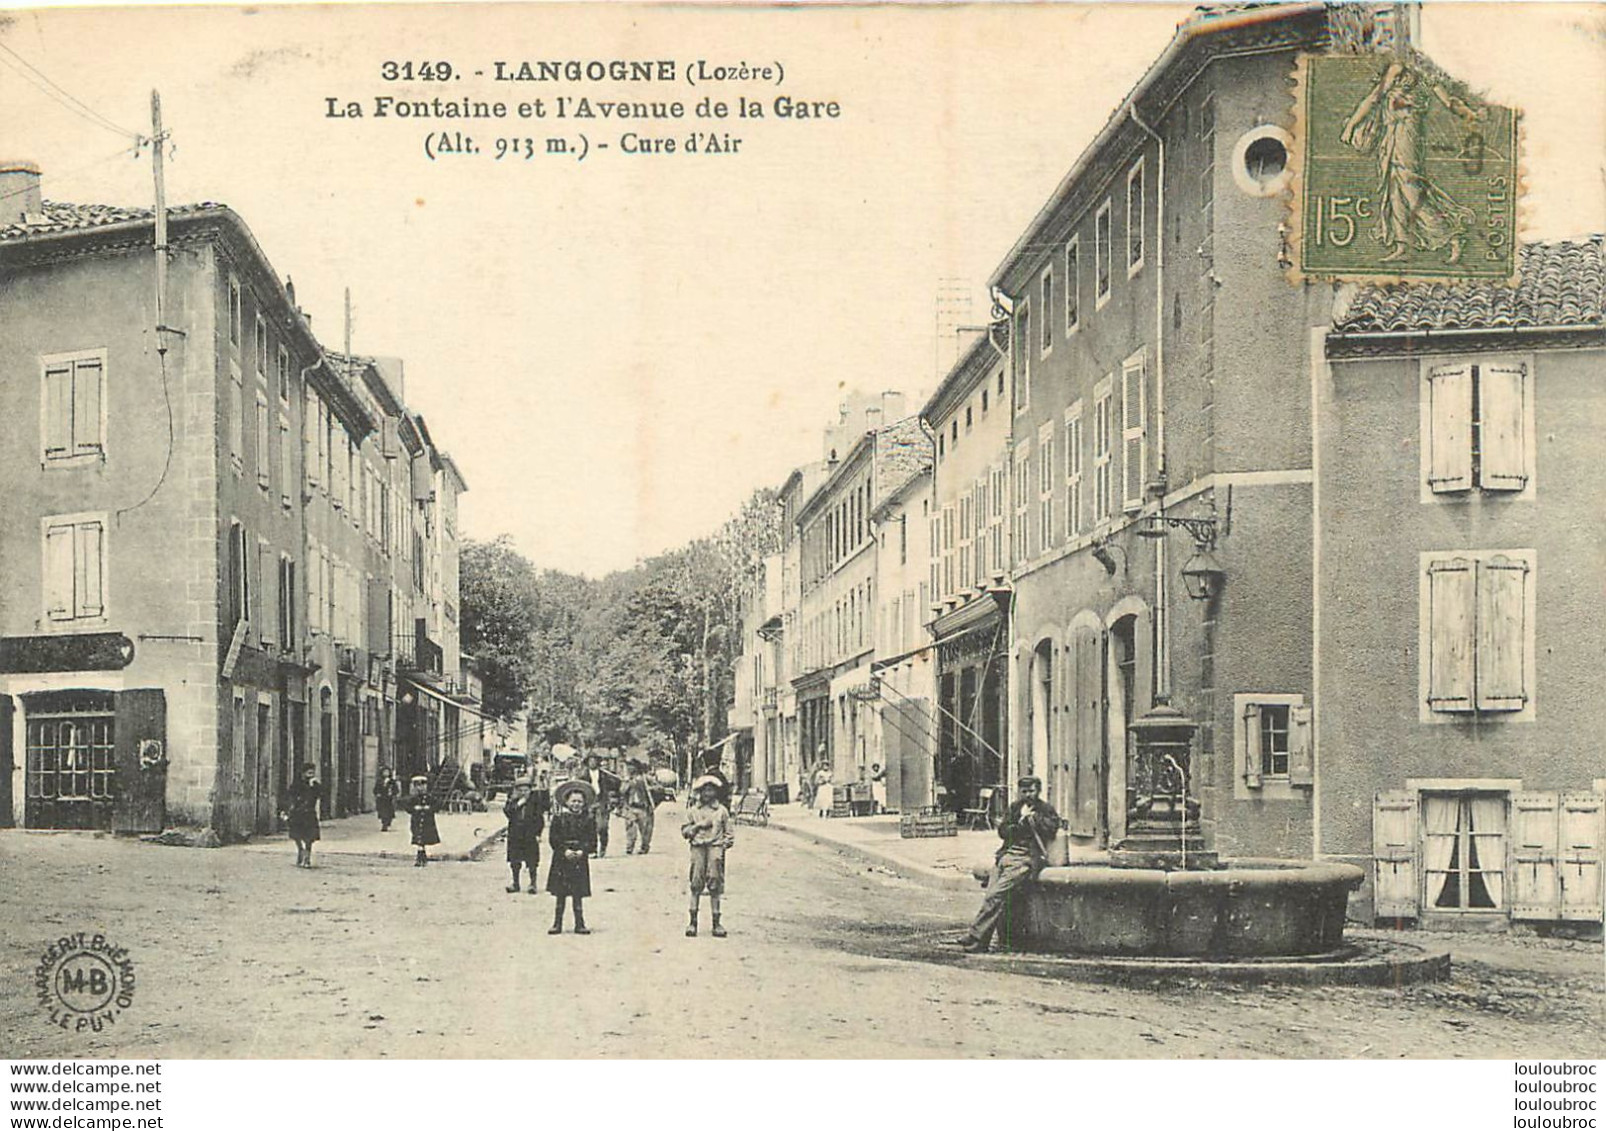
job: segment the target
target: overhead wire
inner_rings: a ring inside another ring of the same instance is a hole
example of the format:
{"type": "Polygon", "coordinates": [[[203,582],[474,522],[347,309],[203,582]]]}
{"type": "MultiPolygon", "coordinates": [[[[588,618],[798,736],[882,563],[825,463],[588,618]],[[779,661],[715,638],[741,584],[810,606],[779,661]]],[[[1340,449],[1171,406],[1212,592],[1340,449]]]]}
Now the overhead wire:
{"type": "Polygon", "coordinates": [[[0,42],[0,50],[16,62],[0,57],[0,61],[66,109],[96,125],[134,140],[140,139],[141,134],[121,126],[78,99],[9,46],[0,42]]]}
{"type": "MultiPolygon", "coordinates": [[[[140,137],[134,145],[124,147],[116,151],[52,177],[53,182],[64,181],[114,159],[131,154],[136,155],[148,142],[148,138],[140,137]]],[[[34,190],[32,185],[0,193],[0,200],[22,195],[34,190]]]]}

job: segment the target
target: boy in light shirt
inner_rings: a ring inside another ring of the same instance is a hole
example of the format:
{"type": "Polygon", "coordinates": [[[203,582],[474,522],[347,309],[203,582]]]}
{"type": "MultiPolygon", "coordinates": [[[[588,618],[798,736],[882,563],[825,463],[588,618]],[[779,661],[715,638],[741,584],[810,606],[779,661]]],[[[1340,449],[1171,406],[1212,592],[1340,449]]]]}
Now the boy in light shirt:
{"type": "Polygon", "coordinates": [[[705,890],[709,893],[712,918],[712,935],[718,939],[728,936],[721,923],[721,896],[724,889],[724,852],[734,844],[730,814],[719,798],[720,781],[711,775],[705,775],[694,782],[695,801],[689,810],[680,830],[690,849],[689,890],[689,924],[685,933],[688,938],[697,936],[701,894],[705,890]]]}

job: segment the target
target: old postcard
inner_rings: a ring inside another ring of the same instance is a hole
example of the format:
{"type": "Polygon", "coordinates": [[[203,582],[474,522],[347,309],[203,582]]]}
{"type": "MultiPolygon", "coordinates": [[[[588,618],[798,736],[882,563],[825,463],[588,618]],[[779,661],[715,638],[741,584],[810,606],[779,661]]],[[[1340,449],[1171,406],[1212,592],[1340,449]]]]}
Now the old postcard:
{"type": "Polygon", "coordinates": [[[1595,1101],[1548,1067],[1606,1057],[1602,943],[1602,506],[1606,496],[1606,11],[1595,5],[1294,3],[1186,6],[503,4],[3,9],[0,26],[0,1057],[117,1059],[1496,1059],[1521,1062],[1490,1083],[1524,1128],[1595,1101]]]}

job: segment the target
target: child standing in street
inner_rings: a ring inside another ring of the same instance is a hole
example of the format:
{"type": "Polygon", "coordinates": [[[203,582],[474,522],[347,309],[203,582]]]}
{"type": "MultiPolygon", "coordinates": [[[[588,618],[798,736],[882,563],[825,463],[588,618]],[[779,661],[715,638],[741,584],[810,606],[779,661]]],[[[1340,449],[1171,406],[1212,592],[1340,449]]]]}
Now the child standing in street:
{"type": "Polygon", "coordinates": [[[428,863],[427,848],[440,843],[435,814],[435,807],[428,795],[428,778],[424,775],[417,775],[410,780],[411,791],[404,804],[411,815],[411,843],[417,847],[415,867],[424,867],[428,863]]]}
{"type": "Polygon", "coordinates": [[[390,768],[380,768],[378,779],[375,786],[375,803],[377,815],[381,823],[381,832],[388,832],[395,817],[397,800],[401,792],[399,783],[395,779],[390,768]]]}
{"type": "Polygon", "coordinates": [[[318,810],[322,789],[317,779],[315,765],[306,762],[301,768],[301,777],[289,786],[286,808],[279,816],[285,820],[289,836],[296,843],[298,851],[296,867],[312,868],[312,846],[320,837],[318,810]]]}
{"type": "Polygon", "coordinates": [[[533,791],[530,779],[521,777],[514,782],[509,800],[504,804],[504,813],[507,818],[507,859],[511,873],[511,883],[505,890],[511,894],[520,891],[520,867],[527,867],[529,874],[529,894],[535,895],[538,890],[537,872],[540,860],[540,837],[545,825],[545,810],[538,795],[533,791]]]}
{"type": "Polygon", "coordinates": [[[575,934],[586,935],[591,933],[584,920],[583,900],[590,896],[589,858],[597,838],[597,825],[589,810],[594,806],[596,795],[591,786],[581,779],[561,784],[553,793],[559,808],[552,819],[549,830],[549,842],[554,852],[547,879],[547,889],[555,898],[554,920],[548,934],[562,934],[565,905],[569,898],[573,900],[575,934]]]}
{"type": "Polygon", "coordinates": [[[705,890],[709,893],[712,918],[712,934],[716,939],[728,936],[721,923],[721,896],[724,890],[726,850],[734,845],[729,810],[719,801],[721,782],[712,775],[705,775],[693,783],[696,801],[688,810],[681,832],[690,847],[689,890],[689,924],[685,933],[688,938],[697,936],[701,894],[705,890]]]}

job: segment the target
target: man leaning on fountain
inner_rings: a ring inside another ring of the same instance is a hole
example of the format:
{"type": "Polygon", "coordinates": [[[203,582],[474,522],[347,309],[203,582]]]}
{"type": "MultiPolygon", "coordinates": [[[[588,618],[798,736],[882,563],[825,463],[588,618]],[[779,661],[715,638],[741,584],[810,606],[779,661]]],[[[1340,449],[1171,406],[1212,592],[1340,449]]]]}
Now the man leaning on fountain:
{"type": "MultiPolygon", "coordinates": [[[[1042,784],[1038,777],[1024,777],[1017,782],[1018,800],[1011,804],[998,830],[1002,843],[996,854],[984,901],[969,931],[954,942],[969,953],[985,953],[989,948],[993,935],[1012,908],[1012,893],[1036,877],[1046,863],[1047,851],[1062,823],[1056,811],[1040,797],[1042,784]]],[[[1004,934],[1006,946],[1010,931],[1006,920],[1004,934]]]]}

